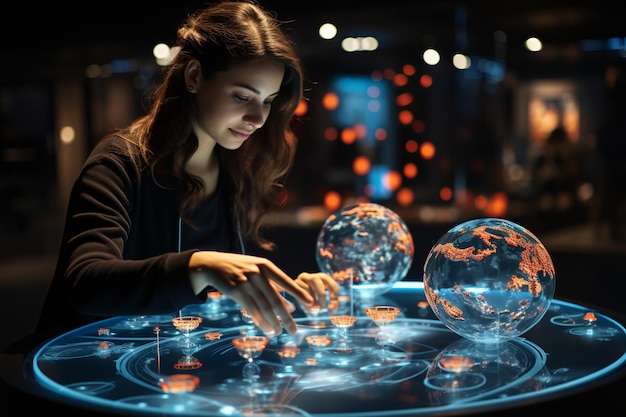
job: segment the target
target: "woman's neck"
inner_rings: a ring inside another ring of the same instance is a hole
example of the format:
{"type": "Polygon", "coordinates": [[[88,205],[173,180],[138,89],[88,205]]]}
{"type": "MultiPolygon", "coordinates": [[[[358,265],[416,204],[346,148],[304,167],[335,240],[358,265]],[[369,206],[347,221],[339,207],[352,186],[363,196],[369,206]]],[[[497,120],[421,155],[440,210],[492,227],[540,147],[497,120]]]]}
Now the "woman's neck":
{"type": "Polygon", "coordinates": [[[190,174],[201,178],[204,183],[204,193],[206,197],[210,197],[214,193],[217,186],[219,167],[219,162],[215,152],[216,142],[209,136],[200,130],[194,123],[194,130],[198,139],[198,147],[187,163],[186,170],[190,174]]]}

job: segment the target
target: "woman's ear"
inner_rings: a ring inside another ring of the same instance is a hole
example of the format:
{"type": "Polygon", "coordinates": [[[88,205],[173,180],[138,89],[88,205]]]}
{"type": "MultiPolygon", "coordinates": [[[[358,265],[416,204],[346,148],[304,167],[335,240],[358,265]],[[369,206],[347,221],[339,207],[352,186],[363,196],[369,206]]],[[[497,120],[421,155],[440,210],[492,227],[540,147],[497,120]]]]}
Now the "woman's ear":
{"type": "Polygon", "coordinates": [[[198,60],[192,58],[187,64],[184,71],[185,81],[188,90],[192,93],[196,93],[200,82],[201,72],[201,65],[198,60]]]}

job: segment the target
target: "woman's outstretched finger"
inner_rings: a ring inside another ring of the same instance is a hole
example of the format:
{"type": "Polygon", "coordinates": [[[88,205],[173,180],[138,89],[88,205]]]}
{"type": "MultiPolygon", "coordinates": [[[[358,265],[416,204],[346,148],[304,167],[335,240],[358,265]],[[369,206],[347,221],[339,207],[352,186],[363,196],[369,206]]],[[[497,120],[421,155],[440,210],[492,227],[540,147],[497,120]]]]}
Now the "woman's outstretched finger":
{"type": "Polygon", "coordinates": [[[258,296],[254,298],[257,305],[263,318],[267,323],[272,325],[276,334],[281,334],[283,326],[289,333],[294,333],[297,329],[296,323],[288,310],[288,306],[283,298],[269,281],[263,276],[257,274],[253,274],[249,276],[250,283],[252,283],[257,291],[258,296]]]}
{"type": "Polygon", "coordinates": [[[315,301],[314,297],[305,289],[295,283],[295,281],[274,264],[268,261],[269,262],[259,265],[262,275],[270,279],[280,286],[283,290],[295,297],[299,302],[305,305],[312,305],[315,301]]]}

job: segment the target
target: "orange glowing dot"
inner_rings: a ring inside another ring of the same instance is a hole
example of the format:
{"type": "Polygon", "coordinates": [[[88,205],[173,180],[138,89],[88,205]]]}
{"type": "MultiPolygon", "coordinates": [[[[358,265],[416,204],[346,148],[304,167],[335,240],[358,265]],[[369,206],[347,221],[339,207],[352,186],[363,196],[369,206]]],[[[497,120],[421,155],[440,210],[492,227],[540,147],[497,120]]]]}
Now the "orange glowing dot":
{"type": "Polygon", "coordinates": [[[403,188],[398,191],[398,192],[396,196],[396,199],[399,205],[406,207],[412,204],[414,200],[414,193],[411,189],[407,188],[403,188]]]}
{"type": "Polygon", "coordinates": [[[342,142],[346,144],[350,144],[354,143],[357,138],[357,134],[355,130],[352,128],[345,128],[341,133],[341,138],[342,142]]]}
{"type": "Polygon", "coordinates": [[[399,122],[405,125],[409,125],[412,122],[413,118],[413,114],[411,111],[407,110],[403,110],[399,112],[398,117],[399,122]]]}
{"type": "Polygon", "coordinates": [[[342,201],[341,197],[339,193],[335,191],[329,191],[325,194],[324,199],[324,205],[326,209],[332,212],[333,212],[339,209],[342,201]]]}
{"type": "Polygon", "coordinates": [[[418,149],[418,144],[416,140],[410,139],[405,143],[405,150],[410,153],[415,153],[418,149]]]}
{"type": "Polygon", "coordinates": [[[406,64],[402,67],[402,71],[408,76],[410,76],[414,75],[416,71],[414,66],[410,64],[406,64]]]}
{"type": "Polygon", "coordinates": [[[386,187],[390,190],[394,191],[396,190],[401,186],[402,182],[402,177],[398,171],[392,170],[387,173],[384,177],[384,183],[386,187]]]}
{"type": "Polygon", "coordinates": [[[428,302],[424,301],[421,301],[417,303],[418,308],[423,309],[428,307],[429,306],[428,302]]]}
{"type": "Polygon", "coordinates": [[[487,200],[486,196],[482,195],[477,195],[474,200],[474,204],[477,209],[481,210],[487,207],[487,200]]]}
{"type": "Polygon", "coordinates": [[[364,156],[360,156],[356,158],[355,158],[352,165],[352,168],[355,174],[363,176],[367,174],[370,170],[371,166],[371,164],[368,158],[364,156]]]}
{"type": "Polygon", "coordinates": [[[396,99],[396,103],[399,107],[403,107],[408,105],[413,102],[413,96],[411,93],[407,92],[399,95],[396,99]]]}
{"type": "Polygon", "coordinates": [[[298,105],[296,109],[294,114],[297,116],[303,116],[308,110],[308,105],[305,100],[301,100],[298,105]]]}
{"type": "Polygon", "coordinates": [[[431,142],[427,141],[422,143],[420,150],[420,154],[424,159],[428,160],[432,159],[435,155],[436,151],[435,145],[431,142]]]}
{"type": "Polygon", "coordinates": [[[492,217],[499,217],[503,216],[506,212],[508,207],[508,198],[505,192],[499,192],[494,194],[488,202],[487,206],[485,209],[486,214],[492,217]]]}
{"type": "Polygon", "coordinates": [[[597,318],[593,312],[587,312],[584,316],[584,320],[589,322],[593,322],[597,321],[597,318]]]}
{"type": "Polygon", "coordinates": [[[402,74],[396,74],[393,78],[393,83],[397,86],[404,86],[408,83],[408,79],[406,75],[402,74]]]}
{"type": "Polygon", "coordinates": [[[441,200],[445,201],[449,201],[452,197],[452,191],[450,187],[442,187],[439,194],[440,194],[440,196],[441,200]]]}
{"type": "Polygon", "coordinates": [[[329,111],[335,110],[338,106],[340,101],[338,95],[334,93],[330,92],[329,92],[324,95],[324,96],[322,100],[322,104],[325,109],[329,111]]]}
{"type": "Polygon", "coordinates": [[[106,342],[100,342],[98,346],[98,350],[105,350],[110,348],[110,345],[106,342]]]}
{"type": "Polygon", "coordinates": [[[418,168],[416,164],[412,163],[407,163],[403,168],[403,173],[406,178],[414,178],[417,176],[418,172],[418,168]]]}
{"type": "Polygon", "coordinates": [[[433,81],[431,76],[425,74],[420,77],[420,85],[422,85],[422,87],[427,88],[431,86],[433,81]]]}

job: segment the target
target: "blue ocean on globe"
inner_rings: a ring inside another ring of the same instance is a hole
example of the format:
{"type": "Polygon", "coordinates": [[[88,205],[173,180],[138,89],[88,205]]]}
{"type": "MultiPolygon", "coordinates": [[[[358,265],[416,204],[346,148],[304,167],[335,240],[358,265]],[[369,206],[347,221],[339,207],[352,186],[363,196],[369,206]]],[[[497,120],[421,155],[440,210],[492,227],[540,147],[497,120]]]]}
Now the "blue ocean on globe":
{"type": "Polygon", "coordinates": [[[447,231],[434,245],[426,258],[423,274],[424,291],[428,302],[436,315],[449,329],[466,338],[480,343],[498,343],[522,335],[539,322],[548,310],[555,293],[555,272],[552,260],[546,248],[532,232],[514,222],[499,218],[479,218],[462,223],[447,231]]]}

